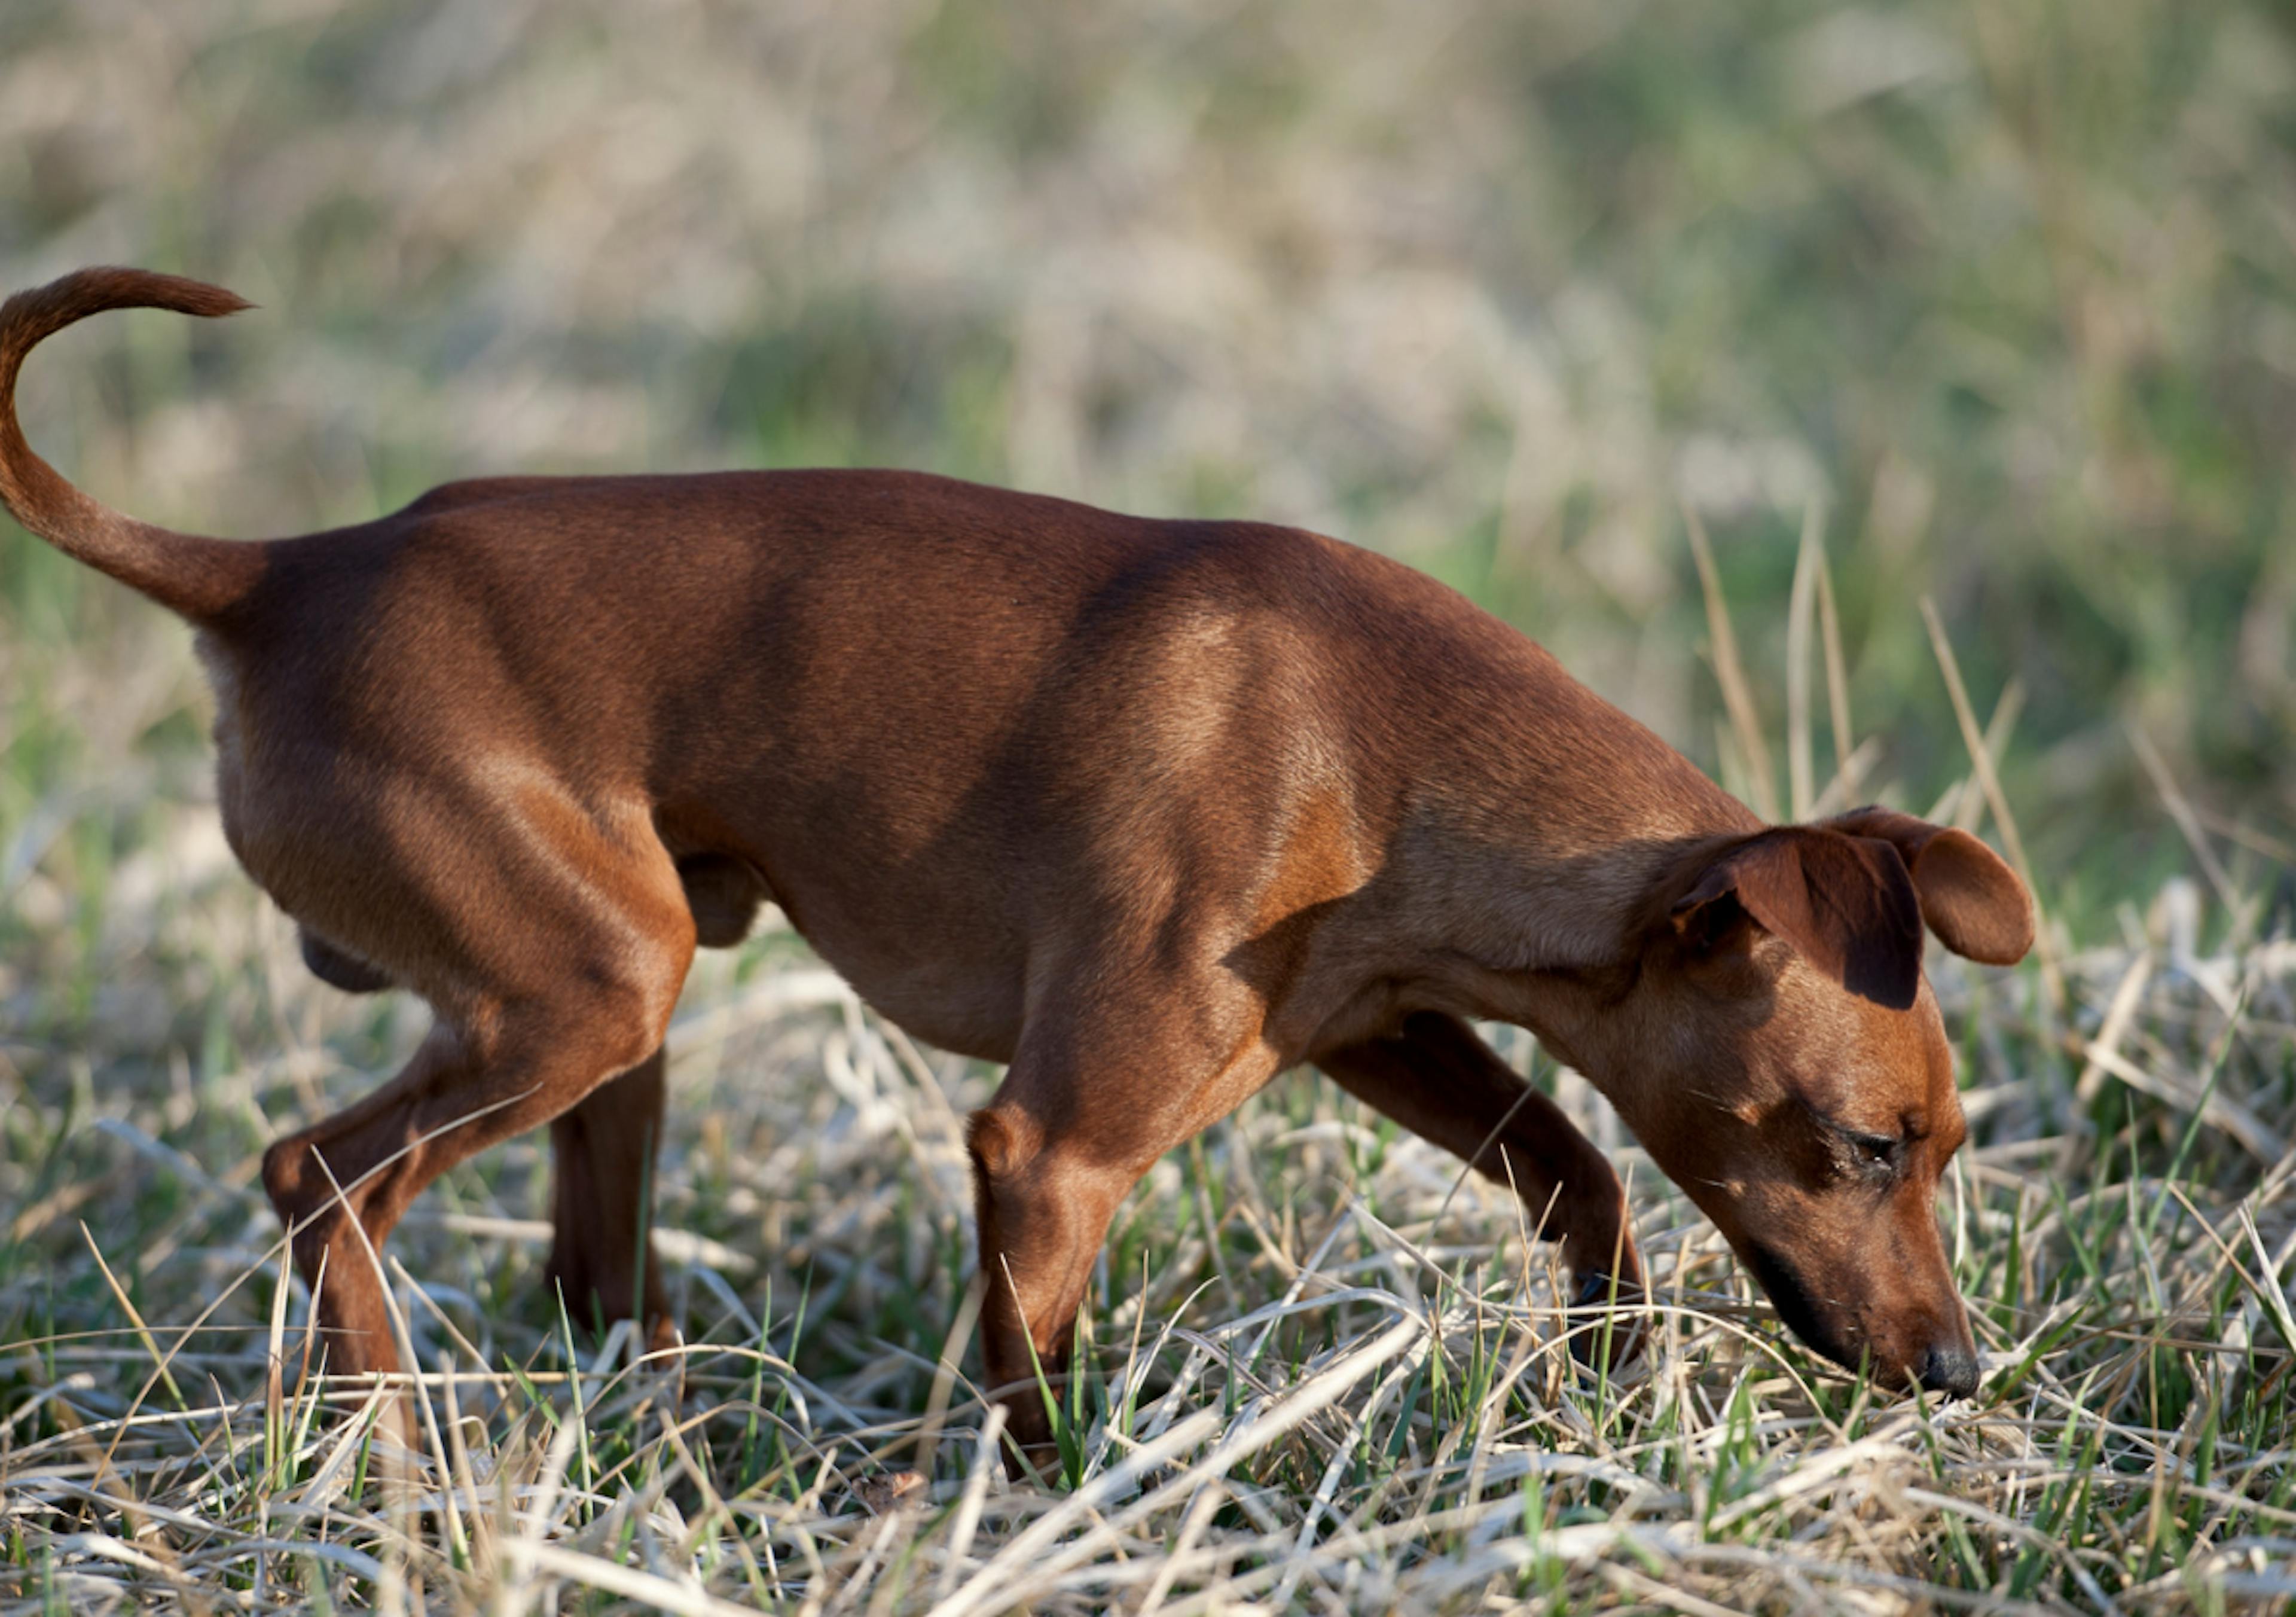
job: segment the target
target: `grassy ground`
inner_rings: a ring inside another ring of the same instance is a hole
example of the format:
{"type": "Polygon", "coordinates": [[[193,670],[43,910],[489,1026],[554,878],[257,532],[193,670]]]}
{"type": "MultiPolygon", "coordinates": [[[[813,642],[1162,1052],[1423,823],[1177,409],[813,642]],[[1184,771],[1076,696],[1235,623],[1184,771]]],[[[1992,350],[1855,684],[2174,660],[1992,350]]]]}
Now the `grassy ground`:
{"type": "Polygon", "coordinates": [[[1801,808],[1852,755],[1867,794],[2007,835],[2011,808],[2048,918],[2046,954],[2007,974],[1936,962],[1973,1129],[1942,1209],[1988,1361],[1982,1397],[1942,1408],[1871,1395],[1790,1343],[1700,1220],[1579,1082],[1513,1034],[1504,1047],[1628,1167],[1656,1285],[1650,1361],[1608,1383],[1575,1367],[1545,1257],[1507,1202],[1311,1078],[1291,1076],[1159,1169],[1124,1209],[1095,1290],[1068,1475],[1042,1490],[995,1478],[965,1370],[971,1207],[956,1120],[996,1075],[909,1046],[775,929],[703,965],[681,1011],[660,1193],[688,1350],[647,1365],[538,1297],[547,1162],[528,1140],[447,1176],[393,1244],[430,1398],[430,1470],[410,1498],[373,1475],[352,1399],[314,1383],[255,1162],[265,1141],[364,1092],[420,1034],[421,1007],[326,990],[223,850],[206,784],[205,701],[182,632],[0,522],[0,1596],[7,1609],[1474,1609],[1513,1601],[1657,1608],[2214,1610],[2296,1599],[2290,1129],[2295,1127],[2295,577],[2283,485],[2296,383],[2286,22],[2260,6],[2103,0],[2081,7],[1337,6],[1309,12],[839,4],[775,9],[78,0],[0,12],[0,283],[114,259],[223,279],[266,306],[222,328],[122,316],[59,340],[25,379],[34,441],[118,505],[215,532],[286,531],[366,513],[443,477],[485,471],[882,462],[986,476],[1144,510],[1278,516],[1382,545],[1469,588],[1744,792],[1801,808]],[[1745,662],[1723,653],[1674,491],[1703,516],[1745,662]],[[915,1506],[876,1514],[890,1475],[931,1475],[915,1506]],[[1831,643],[1857,740],[1833,745],[1831,643]]]}

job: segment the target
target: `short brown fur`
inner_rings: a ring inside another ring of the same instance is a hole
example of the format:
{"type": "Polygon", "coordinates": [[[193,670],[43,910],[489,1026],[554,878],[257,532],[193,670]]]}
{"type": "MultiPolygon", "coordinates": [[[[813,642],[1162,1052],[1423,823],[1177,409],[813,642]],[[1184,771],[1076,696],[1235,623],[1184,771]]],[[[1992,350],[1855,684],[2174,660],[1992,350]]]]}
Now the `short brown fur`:
{"type": "MultiPolygon", "coordinates": [[[[1933,1190],[1964,1131],[1944,1031],[1921,973],[1922,923],[1972,958],[2013,961],[2032,934],[2024,890],[1973,837],[1875,808],[1814,826],[1769,827],[1518,634],[1413,570],[1325,538],[1260,524],[1146,521],[915,473],[848,471],[463,482],[365,525],[253,546],[172,534],[106,511],[31,455],[12,415],[15,370],[41,336],[99,308],[148,305],[214,316],[242,306],[220,290],[128,270],[88,270],[0,308],[0,494],[24,525],[190,619],[217,689],[221,811],[240,861],[303,929],[312,969],[348,990],[402,986],[430,1003],[437,1025],[402,1074],[354,1107],[274,1145],[262,1176],[319,1299],[333,1370],[398,1368],[373,1259],[411,1199],[446,1166],[530,1127],[552,1125],[559,1178],[552,1274],[583,1302],[668,1329],[658,1274],[636,1235],[663,1101],[662,1038],[694,948],[734,943],[768,898],[873,1006],[925,1039],[1010,1068],[968,1134],[977,1175],[987,1381],[1004,1389],[1066,1365],[1073,1319],[1112,1210],[1147,1167],[1294,1063],[1316,1063],[1361,1099],[1517,1188],[1592,1295],[1642,1277],[1618,1180],[1601,1153],[1477,1038],[1471,1018],[1520,1022],[1602,1088],[1659,1162],[1710,1214],[1806,1339],[1890,1383],[1972,1391],[1975,1352],[1934,1221],[1933,1190]]],[[[1010,1399],[1015,1433],[1041,1444],[1046,1416],[1033,1391],[1010,1399]]]]}

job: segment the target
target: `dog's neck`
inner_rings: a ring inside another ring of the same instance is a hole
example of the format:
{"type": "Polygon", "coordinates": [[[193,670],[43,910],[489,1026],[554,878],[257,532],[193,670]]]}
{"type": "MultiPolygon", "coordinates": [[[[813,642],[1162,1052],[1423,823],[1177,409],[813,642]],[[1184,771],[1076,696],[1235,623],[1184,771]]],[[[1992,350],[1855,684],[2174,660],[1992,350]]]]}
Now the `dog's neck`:
{"type": "Polygon", "coordinates": [[[1571,679],[1541,653],[1523,644],[1526,653],[1503,670],[1484,665],[1510,699],[1471,735],[1454,730],[1421,748],[1398,801],[1375,888],[1385,890],[1365,913],[1383,940],[1404,941],[1395,973],[1406,1000],[1472,1017],[1529,1026],[1558,1055],[1608,1089],[1612,1073],[1603,1020],[1633,986],[1665,915],[1665,891],[1685,866],[1764,823],[1660,738],[1571,679]]]}
{"type": "Polygon", "coordinates": [[[1441,769],[1423,772],[1396,842],[1398,874],[1425,897],[1424,915],[1446,933],[1448,945],[1497,972],[1586,971],[1616,967],[1636,957],[1654,892],[1685,860],[1728,839],[1760,830],[1763,821],[1660,738],[1563,674],[1542,655],[1527,669],[1522,702],[1472,748],[1448,748],[1441,769]]]}

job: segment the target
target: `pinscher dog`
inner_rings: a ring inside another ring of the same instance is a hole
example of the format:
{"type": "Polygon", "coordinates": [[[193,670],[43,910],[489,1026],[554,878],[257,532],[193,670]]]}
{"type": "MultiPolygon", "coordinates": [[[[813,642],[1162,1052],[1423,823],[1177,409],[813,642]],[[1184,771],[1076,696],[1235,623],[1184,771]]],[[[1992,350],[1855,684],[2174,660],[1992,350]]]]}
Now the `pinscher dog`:
{"type": "Polygon", "coordinates": [[[130,269],[88,269],[11,299],[0,312],[0,497],[25,528],[190,620],[216,694],[220,811],[236,858],[299,927],[309,964],[342,989],[412,990],[436,1022],[403,1071],[358,1104],[271,1145],[261,1175],[316,1299],[331,1371],[398,1369],[376,1253],[413,1198],[447,1167],[535,1126],[552,1129],[557,1187],[551,1273],[571,1301],[670,1330],[641,1205],[664,1105],[663,1037],[695,948],[735,944],[768,899],[876,1010],[931,1044],[1009,1067],[990,1104],[972,1116],[986,1371],[1024,1445],[1047,1436],[1034,1367],[1061,1375],[1093,1260],[1117,1205],[1149,1166],[1298,1063],[1519,1193],[1589,1298],[1643,1281],[1620,1181],[1601,1153],[1476,1036],[1471,1018],[1517,1022],[1599,1088],[1652,1158],[1713,1220],[1799,1336],[1886,1385],[1971,1394],[1980,1367],[1937,1225],[1934,1190],[1964,1133],[1948,1045],[1922,967],[1924,928],[1971,960],[2013,964],[2032,940],[2030,899],[2010,869],[1971,835],[1876,808],[1809,825],[1768,825],[1513,629],[1398,562],[1312,533],[1247,522],[1153,521],[925,475],[860,470],[474,480],[344,529],[251,544],[184,535],[127,519],[70,485],[27,447],[12,400],[25,352],[67,323],[116,307],[218,316],[246,306],[219,288],[130,269]]]}

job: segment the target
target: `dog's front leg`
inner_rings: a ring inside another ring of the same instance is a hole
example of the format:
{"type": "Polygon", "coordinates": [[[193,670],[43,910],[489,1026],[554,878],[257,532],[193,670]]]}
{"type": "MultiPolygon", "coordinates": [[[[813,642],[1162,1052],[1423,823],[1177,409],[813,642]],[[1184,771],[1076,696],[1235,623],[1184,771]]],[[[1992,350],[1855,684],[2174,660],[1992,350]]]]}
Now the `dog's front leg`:
{"type": "Polygon", "coordinates": [[[1052,1454],[1052,1426],[1036,1379],[1039,1370],[1056,1391],[1069,1375],[1076,1317],[1112,1214],[1127,1193],[1160,1156],[1232,1111],[1277,1071],[1281,1060],[1259,1038],[1257,1008],[1235,995],[1232,983],[1191,983],[1143,997],[1144,1007],[1030,1030],[992,1104],[972,1116],[967,1140],[974,1163],[980,1265],[986,1285],[981,1320],[985,1384],[1008,1408],[1010,1437],[1032,1464],[1042,1465],[1052,1454]],[[1223,1050],[1214,1044],[1223,1022],[1234,1038],[1223,1050]],[[1232,1020],[1215,1010],[1225,994],[1232,1020]]]}
{"type": "MultiPolygon", "coordinates": [[[[1441,1013],[1421,1012],[1408,1017],[1396,1036],[1361,1042],[1317,1057],[1316,1064],[1354,1096],[1413,1131],[1468,1161],[1480,1174],[1517,1191],[1543,1237],[1560,1244],[1573,1274],[1576,1301],[1601,1303],[1615,1290],[1622,1297],[1638,1294],[1644,1276],[1621,1186],[1609,1161],[1549,1099],[1526,1085],[1462,1020],[1441,1013]]],[[[1572,1340],[1582,1358],[1599,1353],[1600,1334],[1584,1331],[1572,1340]]]]}

